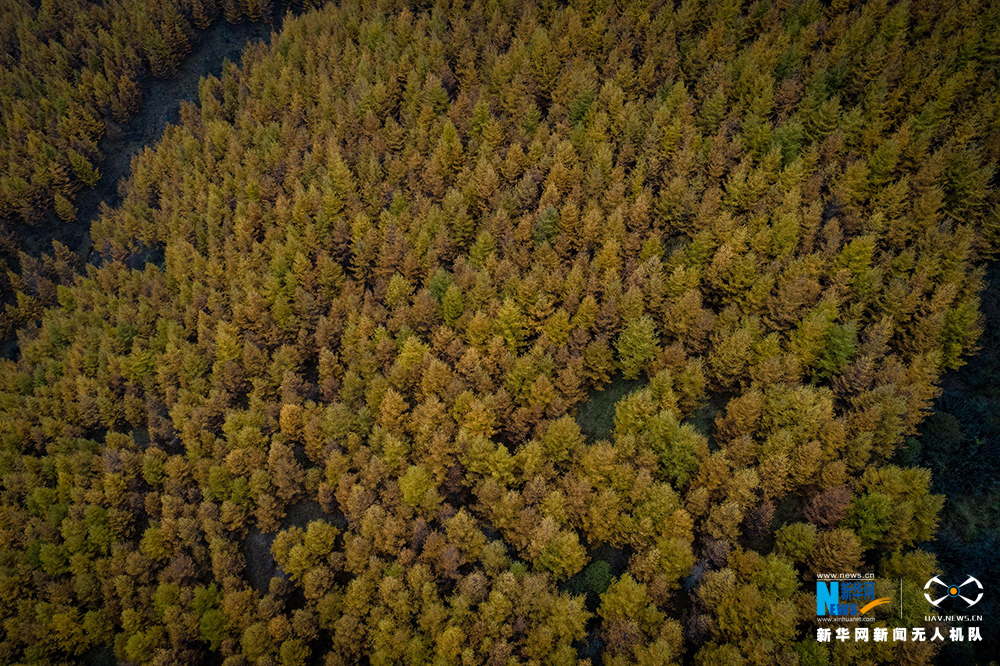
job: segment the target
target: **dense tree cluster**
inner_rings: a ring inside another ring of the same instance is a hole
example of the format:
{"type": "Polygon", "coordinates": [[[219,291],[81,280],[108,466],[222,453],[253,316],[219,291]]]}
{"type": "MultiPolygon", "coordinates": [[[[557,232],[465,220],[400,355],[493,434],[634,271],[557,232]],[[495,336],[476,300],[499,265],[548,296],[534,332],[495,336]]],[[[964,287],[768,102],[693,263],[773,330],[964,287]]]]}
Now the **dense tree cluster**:
{"type": "MultiPolygon", "coordinates": [[[[40,225],[68,223],[77,219],[76,198],[80,191],[99,182],[101,157],[97,142],[105,130],[105,119],[123,123],[137,111],[141,98],[140,78],[147,72],[158,77],[170,76],[190,49],[196,28],[205,28],[220,15],[230,22],[271,20],[273,0],[169,0],[153,3],[144,2],[73,0],[50,1],[2,0],[0,4],[0,289],[8,290],[7,266],[18,263],[19,237],[40,225]]],[[[19,320],[0,314],[0,337],[7,338],[19,320]]]]}
{"type": "MultiPolygon", "coordinates": [[[[136,158],[124,202],[98,219],[91,232],[104,263],[81,270],[67,251],[28,265],[18,294],[20,358],[0,363],[0,586],[1,656],[8,663],[66,663],[107,642],[120,660],[140,664],[194,663],[215,651],[226,664],[572,664],[596,641],[604,664],[928,663],[935,644],[816,644],[810,575],[870,569],[919,589],[935,568],[934,558],[912,547],[932,537],[941,503],[927,471],[889,463],[925,415],[942,372],[959,366],[976,341],[983,260],[996,251],[997,195],[991,184],[1000,149],[1000,5],[994,2],[682,2],[475,2],[470,5],[345,2],[289,21],[271,45],[248,50],[242,66],[202,81],[200,106],[186,105],[159,145],[136,158]],[[585,397],[619,376],[649,380],[617,404],[611,437],[588,440],[573,416],[585,397]],[[246,540],[253,529],[275,535],[270,554],[281,571],[264,587],[250,584],[246,540]],[[285,514],[305,501],[319,504],[327,518],[289,526],[285,514]],[[592,556],[601,547],[625,554],[622,572],[592,556]]],[[[878,609],[881,621],[908,626],[925,612],[916,603],[902,619],[878,609]]]]}

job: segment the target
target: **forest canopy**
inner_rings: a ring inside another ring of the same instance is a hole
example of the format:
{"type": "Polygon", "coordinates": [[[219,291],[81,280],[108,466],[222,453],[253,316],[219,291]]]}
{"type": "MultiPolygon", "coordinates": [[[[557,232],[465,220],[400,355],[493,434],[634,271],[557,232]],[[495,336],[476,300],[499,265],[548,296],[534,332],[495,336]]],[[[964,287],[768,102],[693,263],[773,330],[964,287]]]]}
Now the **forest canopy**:
{"type": "MultiPolygon", "coordinates": [[[[944,372],[961,366],[978,341],[984,266],[998,251],[1000,4],[993,2],[681,2],[582,0],[568,4],[477,0],[467,3],[345,2],[285,19],[281,33],[201,83],[199,104],[184,103],[180,122],[134,160],[121,205],[104,211],[90,231],[102,261],[85,265],[68,250],[30,263],[15,278],[18,357],[0,363],[0,659],[10,664],[71,664],[107,644],[124,663],[325,664],[926,664],[939,650],[937,643],[816,643],[814,573],[871,570],[917,591],[937,568],[934,557],[917,546],[933,538],[942,502],[926,469],[902,465],[894,455],[925,418],[944,372]],[[589,436],[574,417],[588,396],[618,381],[642,380],[616,404],[609,436],[589,436]]],[[[917,605],[872,611],[887,626],[908,626],[927,612],[917,605]]]]}

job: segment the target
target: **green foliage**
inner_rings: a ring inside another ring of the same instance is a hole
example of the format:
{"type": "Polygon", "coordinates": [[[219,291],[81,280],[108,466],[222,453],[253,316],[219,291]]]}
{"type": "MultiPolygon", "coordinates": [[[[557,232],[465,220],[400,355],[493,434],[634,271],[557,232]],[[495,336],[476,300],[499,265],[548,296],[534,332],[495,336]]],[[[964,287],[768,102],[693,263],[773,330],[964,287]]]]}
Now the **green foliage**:
{"type": "Polygon", "coordinates": [[[612,580],[611,572],[609,563],[605,560],[598,560],[591,563],[584,571],[583,583],[583,587],[587,590],[600,595],[606,591],[612,580]]]}
{"type": "Polygon", "coordinates": [[[452,276],[442,268],[438,268],[428,286],[431,296],[441,302],[453,282],[452,276]]]}
{"type": "Polygon", "coordinates": [[[879,467],[871,466],[865,471],[859,484],[867,493],[856,499],[849,512],[849,518],[864,543],[884,542],[891,547],[919,543],[930,539],[938,521],[938,514],[944,501],[942,496],[930,494],[930,475],[928,470],[919,468],[904,469],[895,466],[879,467]]]}
{"type": "Polygon", "coordinates": [[[809,558],[816,544],[817,531],[816,526],[808,523],[792,523],[779,528],[776,533],[775,551],[781,555],[796,563],[803,563],[809,558]]]}
{"type": "Polygon", "coordinates": [[[469,260],[472,265],[477,268],[483,267],[487,258],[496,251],[496,243],[489,231],[484,230],[480,233],[471,249],[469,251],[469,260]]]}
{"type": "MultiPolygon", "coordinates": [[[[557,579],[566,578],[578,572],[583,567],[586,556],[585,550],[580,543],[575,531],[561,530],[545,540],[541,545],[541,549],[535,560],[537,566],[549,572],[557,579]]],[[[542,532],[546,531],[543,523],[542,532]]]]}
{"type": "Polygon", "coordinates": [[[674,415],[665,410],[646,421],[646,434],[650,445],[659,458],[660,464],[660,472],[664,478],[679,488],[687,485],[689,481],[698,468],[702,458],[708,455],[708,447],[704,437],[697,433],[690,425],[678,423],[674,415]]]}
{"type": "Polygon", "coordinates": [[[429,510],[433,510],[439,502],[436,485],[430,474],[425,468],[418,466],[410,466],[404,475],[400,478],[399,485],[405,503],[412,507],[423,507],[429,510]]]}
{"type": "Polygon", "coordinates": [[[659,339],[655,324],[650,316],[643,316],[629,324],[622,332],[618,339],[616,347],[619,357],[619,366],[625,379],[635,379],[644,370],[655,355],[658,349],[659,339]]]}
{"type": "Polygon", "coordinates": [[[601,603],[597,614],[606,620],[617,617],[632,619],[642,630],[651,630],[663,621],[663,615],[649,599],[647,586],[637,581],[627,573],[613,582],[601,596],[601,603]]]}
{"type": "Polygon", "coordinates": [[[550,205],[543,210],[539,216],[536,225],[533,237],[535,243],[550,242],[558,232],[558,227],[559,215],[555,208],[550,205]]]}
{"type": "Polygon", "coordinates": [[[812,640],[804,640],[795,644],[795,651],[798,656],[801,666],[829,666],[830,662],[830,653],[829,648],[825,645],[812,640]]]}
{"type": "Polygon", "coordinates": [[[212,608],[206,611],[201,617],[199,623],[199,628],[201,635],[209,644],[213,649],[217,649],[221,646],[222,642],[227,636],[225,616],[217,609],[212,608]]]}
{"type": "Polygon", "coordinates": [[[542,445],[549,460],[557,463],[566,459],[582,445],[583,439],[580,427],[570,416],[564,416],[550,423],[541,440],[542,445]]]}
{"type": "Polygon", "coordinates": [[[457,286],[450,284],[447,288],[441,300],[442,315],[447,323],[452,324],[461,316],[464,310],[464,299],[460,290],[457,286]]]}
{"type": "Polygon", "coordinates": [[[838,375],[844,369],[855,354],[857,349],[857,328],[852,322],[845,325],[836,325],[829,329],[826,335],[826,344],[820,354],[816,364],[816,376],[822,379],[826,379],[838,375]]]}
{"type": "Polygon", "coordinates": [[[848,512],[847,522],[857,534],[866,549],[874,546],[884,537],[889,530],[893,511],[892,502],[889,496],[880,492],[870,492],[854,500],[848,512]]]}

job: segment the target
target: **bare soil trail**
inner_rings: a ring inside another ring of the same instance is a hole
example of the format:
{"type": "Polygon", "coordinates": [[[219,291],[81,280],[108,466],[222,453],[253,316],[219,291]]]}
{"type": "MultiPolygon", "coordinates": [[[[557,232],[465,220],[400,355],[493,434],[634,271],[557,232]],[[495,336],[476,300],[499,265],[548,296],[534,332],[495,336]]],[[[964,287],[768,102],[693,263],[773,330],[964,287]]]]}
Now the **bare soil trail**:
{"type": "MultiPolygon", "coordinates": [[[[200,78],[210,75],[220,76],[226,59],[238,65],[245,47],[258,42],[268,43],[272,35],[279,32],[286,12],[296,10],[284,3],[277,3],[269,22],[229,24],[220,17],[205,30],[195,30],[192,41],[192,50],[182,61],[174,74],[166,78],[156,78],[148,74],[139,81],[143,96],[138,111],[128,122],[120,124],[109,119],[105,120],[106,132],[97,144],[103,159],[98,166],[101,176],[96,186],[82,191],[75,202],[78,210],[76,221],[66,224],[53,214],[34,226],[17,229],[19,249],[30,256],[39,257],[53,252],[53,241],[57,241],[79,255],[83,263],[97,263],[98,257],[93,253],[90,232],[91,225],[101,212],[103,203],[112,208],[120,203],[119,184],[129,175],[132,157],[147,146],[152,146],[161,138],[168,123],[175,123],[179,120],[181,103],[185,101],[198,102],[200,78]]],[[[0,358],[16,358],[18,353],[16,333],[0,340],[0,358]]],[[[0,293],[0,310],[14,299],[11,293],[0,293]]]]}
{"type": "Polygon", "coordinates": [[[272,32],[280,31],[285,6],[278,5],[270,22],[230,24],[219,18],[205,30],[195,30],[191,53],[185,57],[172,77],[159,79],[147,74],[140,82],[143,97],[138,111],[127,123],[119,124],[107,119],[105,135],[97,142],[103,158],[99,167],[101,178],[95,187],[81,192],[76,202],[78,213],[77,220],[70,224],[62,223],[54,215],[46,222],[23,232],[22,247],[29,255],[38,256],[52,252],[52,241],[56,240],[79,254],[86,263],[91,259],[90,226],[100,213],[102,202],[112,208],[120,203],[119,182],[129,175],[132,157],[147,146],[152,146],[160,139],[167,124],[178,122],[182,101],[197,102],[200,78],[210,75],[220,76],[226,60],[239,64],[243,50],[253,42],[269,42],[272,32]]]}

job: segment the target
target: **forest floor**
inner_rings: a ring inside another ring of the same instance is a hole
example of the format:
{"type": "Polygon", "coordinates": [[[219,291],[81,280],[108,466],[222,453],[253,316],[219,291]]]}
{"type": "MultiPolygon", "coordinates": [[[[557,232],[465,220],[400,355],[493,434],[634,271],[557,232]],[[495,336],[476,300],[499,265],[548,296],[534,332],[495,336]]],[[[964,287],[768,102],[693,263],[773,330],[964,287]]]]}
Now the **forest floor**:
{"type": "MultiPolygon", "coordinates": [[[[987,268],[986,288],[980,296],[983,332],[979,340],[979,349],[962,368],[944,375],[941,382],[942,393],[933,405],[933,411],[922,424],[918,437],[908,439],[906,449],[898,455],[900,463],[930,468],[934,491],[945,495],[945,503],[939,515],[939,526],[934,540],[921,546],[937,555],[943,580],[960,582],[972,575],[988,587],[1000,579],[1000,470],[1000,264],[994,262],[987,268]]],[[[996,654],[987,643],[947,643],[937,663],[949,665],[988,663],[996,654]]],[[[969,611],[983,617],[981,634],[995,636],[1000,632],[1000,605],[995,594],[987,593],[982,601],[969,611]]]]}
{"type": "Polygon", "coordinates": [[[648,383],[645,379],[624,379],[620,375],[613,378],[611,382],[601,390],[592,392],[587,400],[578,408],[576,418],[582,432],[593,441],[598,441],[604,439],[610,439],[614,426],[615,408],[618,401],[635,391],[640,389],[648,383]]]}
{"type": "MultiPolygon", "coordinates": [[[[268,592],[271,577],[288,577],[275,560],[271,550],[277,532],[273,533],[264,533],[255,525],[247,534],[240,545],[244,555],[247,576],[254,588],[263,594],[268,592]]],[[[305,529],[311,521],[322,520],[333,524],[340,529],[346,528],[346,519],[341,515],[328,515],[317,501],[307,500],[298,502],[288,507],[279,531],[294,527],[305,529]]]]}

